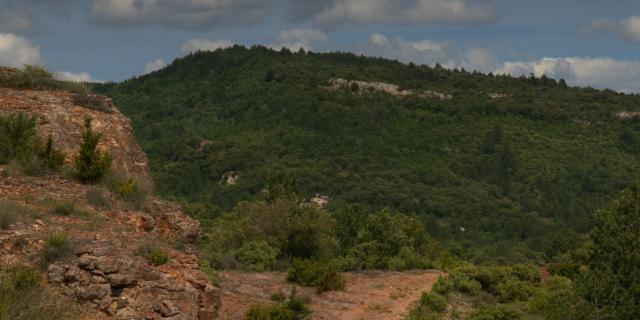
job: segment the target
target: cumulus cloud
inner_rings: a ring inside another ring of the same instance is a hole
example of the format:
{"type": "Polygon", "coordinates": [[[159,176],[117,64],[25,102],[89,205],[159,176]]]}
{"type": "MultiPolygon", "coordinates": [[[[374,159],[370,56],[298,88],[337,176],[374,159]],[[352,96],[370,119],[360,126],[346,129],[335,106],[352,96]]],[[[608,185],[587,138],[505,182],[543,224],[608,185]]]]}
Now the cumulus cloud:
{"type": "Polygon", "coordinates": [[[135,0],[93,0],[92,15],[92,22],[115,27],[153,24],[188,30],[199,30],[218,25],[252,24],[261,21],[267,13],[269,1],[265,0],[135,0]]]}
{"type": "Polygon", "coordinates": [[[564,78],[569,84],[581,86],[591,86],[597,88],[608,88],[623,92],[640,92],[640,61],[630,61],[616,60],[608,58],[560,57],[558,58],[544,58],[536,61],[526,62],[521,61],[513,62],[504,62],[494,71],[499,74],[508,74],[516,76],[533,74],[539,77],[543,75],[557,79],[564,78]]]}
{"type": "Polygon", "coordinates": [[[621,20],[619,24],[622,35],[634,42],[640,43],[640,16],[631,16],[627,18],[622,20],[621,20]]]}
{"type": "Polygon", "coordinates": [[[167,65],[165,61],[161,59],[158,59],[148,63],[145,68],[144,73],[145,74],[151,73],[152,72],[157,71],[163,68],[167,65]]]}
{"type": "Polygon", "coordinates": [[[388,37],[378,33],[373,33],[366,42],[360,45],[358,51],[366,55],[371,55],[394,59],[407,63],[412,62],[417,64],[421,64],[433,66],[439,64],[446,68],[462,68],[484,72],[488,72],[494,69],[498,64],[497,56],[491,51],[486,48],[478,47],[472,47],[464,49],[457,47],[447,41],[434,41],[427,39],[416,41],[411,41],[398,37],[388,37]]]}
{"type": "Polygon", "coordinates": [[[318,45],[322,45],[328,42],[328,38],[326,34],[320,30],[310,29],[295,29],[291,30],[287,30],[280,32],[277,38],[277,44],[271,45],[272,48],[277,49],[284,47],[295,51],[300,49],[311,50],[315,49],[318,45]]]}
{"type": "Polygon", "coordinates": [[[6,34],[0,33],[0,65],[22,68],[26,64],[42,64],[43,62],[40,52],[39,47],[34,46],[31,42],[24,38],[10,33],[6,34]]]}
{"type": "Polygon", "coordinates": [[[616,33],[628,40],[636,43],[640,43],[640,16],[631,16],[616,22],[608,20],[593,20],[591,21],[580,29],[580,33],[584,36],[590,38],[603,33],[616,33]]]}
{"type": "Polygon", "coordinates": [[[513,61],[499,62],[498,58],[490,49],[474,47],[463,49],[457,47],[446,41],[433,41],[429,40],[411,41],[397,37],[389,37],[377,33],[370,36],[368,40],[359,47],[358,52],[371,56],[379,56],[398,60],[405,63],[410,62],[434,66],[437,63],[447,68],[458,68],[463,67],[468,70],[475,70],[517,76],[533,74],[538,77],[544,75],[557,79],[565,79],[570,85],[589,86],[602,89],[607,88],[623,92],[633,92],[640,93],[640,61],[630,61],[616,60],[609,58],[567,57],[545,58],[533,61],[513,61]]]}
{"type": "Polygon", "coordinates": [[[104,82],[104,81],[96,79],[90,74],[85,72],[77,73],[75,73],[67,71],[63,71],[59,72],[56,72],[54,75],[56,79],[64,81],[77,82],[90,82],[99,83],[104,82]]]}
{"type": "Polygon", "coordinates": [[[185,55],[199,51],[214,51],[218,49],[223,49],[231,47],[235,45],[233,41],[226,39],[216,40],[200,39],[190,39],[181,45],[180,52],[185,55]]]}
{"type": "Polygon", "coordinates": [[[489,1],[457,0],[329,0],[319,1],[312,4],[302,4],[292,0],[293,4],[292,15],[299,20],[306,15],[311,15],[312,20],[318,25],[324,27],[330,27],[342,24],[395,24],[399,25],[412,24],[483,24],[495,22],[497,15],[495,5],[489,1]]]}

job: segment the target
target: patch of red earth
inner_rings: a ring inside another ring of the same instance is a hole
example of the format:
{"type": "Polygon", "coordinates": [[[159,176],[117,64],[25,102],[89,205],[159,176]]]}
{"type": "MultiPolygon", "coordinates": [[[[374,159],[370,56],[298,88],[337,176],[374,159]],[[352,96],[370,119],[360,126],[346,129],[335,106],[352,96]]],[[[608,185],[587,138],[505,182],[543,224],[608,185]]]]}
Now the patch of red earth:
{"type": "MultiPolygon", "coordinates": [[[[311,298],[310,306],[312,310],[312,319],[329,320],[337,319],[346,320],[386,320],[403,319],[413,305],[421,296],[423,292],[430,291],[432,286],[442,273],[435,271],[388,272],[377,272],[345,273],[346,281],[345,291],[334,291],[317,294],[314,288],[297,287],[299,294],[311,298]]],[[[241,319],[253,303],[271,303],[271,294],[280,291],[288,294],[293,284],[286,282],[286,273],[263,273],[221,272],[222,305],[220,312],[220,320],[232,320],[241,319]]]]}

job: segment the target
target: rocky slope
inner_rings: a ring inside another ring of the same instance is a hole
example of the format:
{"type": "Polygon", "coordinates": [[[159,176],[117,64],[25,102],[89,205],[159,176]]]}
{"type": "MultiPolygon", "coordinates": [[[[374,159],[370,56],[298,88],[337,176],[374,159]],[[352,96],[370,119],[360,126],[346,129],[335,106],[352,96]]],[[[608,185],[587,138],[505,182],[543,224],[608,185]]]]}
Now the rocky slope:
{"type": "MultiPolygon", "coordinates": [[[[178,206],[149,195],[144,200],[144,206],[134,206],[116,196],[107,185],[88,186],[58,175],[31,177],[16,175],[6,167],[0,166],[0,202],[30,214],[23,214],[5,230],[0,230],[0,266],[23,264],[39,267],[46,276],[47,285],[74,299],[89,310],[90,319],[108,318],[119,319],[216,319],[220,302],[219,290],[211,284],[206,274],[200,270],[198,257],[193,244],[199,233],[199,223],[185,215],[178,206]],[[42,249],[48,236],[64,234],[72,243],[71,253],[67,258],[50,261],[42,258],[42,249]],[[147,253],[151,250],[159,250],[168,254],[168,262],[158,266],[151,264],[147,253]],[[55,206],[60,203],[72,204],[75,209],[73,214],[55,214],[55,206]]],[[[72,93],[58,91],[15,90],[0,87],[0,115],[18,112],[24,112],[38,116],[38,130],[41,136],[52,135],[57,147],[64,151],[69,163],[77,149],[85,116],[93,117],[94,129],[104,134],[100,147],[114,156],[114,170],[126,176],[151,181],[146,157],[135,141],[129,120],[116,109],[106,97],[94,96],[108,109],[93,110],[76,104],[72,93]]]]}

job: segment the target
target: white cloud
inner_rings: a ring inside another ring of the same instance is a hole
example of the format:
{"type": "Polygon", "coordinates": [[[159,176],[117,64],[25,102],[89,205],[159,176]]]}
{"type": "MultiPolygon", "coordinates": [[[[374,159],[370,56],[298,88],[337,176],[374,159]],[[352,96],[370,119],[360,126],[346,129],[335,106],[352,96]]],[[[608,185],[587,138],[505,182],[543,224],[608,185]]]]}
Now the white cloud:
{"type": "Polygon", "coordinates": [[[0,33],[0,65],[20,68],[27,64],[33,64],[35,65],[43,63],[39,48],[35,46],[25,38],[11,34],[6,34],[0,33]]]}
{"type": "Polygon", "coordinates": [[[357,24],[448,24],[482,24],[495,22],[497,16],[495,7],[490,1],[452,0],[406,0],[402,1],[396,0],[334,0],[323,8],[313,19],[319,26],[330,27],[340,24],[350,23],[357,24]]]}
{"type": "Polygon", "coordinates": [[[616,60],[609,58],[567,57],[545,58],[534,61],[514,61],[498,62],[497,55],[485,48],[473,48],[461,49],[456,47],[447,41],[433,41],[429,40],[411,41],[396,37],[391,38],[381,34],[372,34],[368,40],[359,47],[358,51],[368,56],[380,56],[393,59],[397,59],[402,62],[413,62],[419,64],[434,65],[438,63],[447,68],[458,68],[463,67],[469,71],[474,70],[517,76],[533,74],[538,77],[544,75],[557,79],[565,79],[570,85],[589,86],[602,89],[607,88],[623,92],[635,92],[640,93],[640,61],[630,61],[616,60]]]}
{"type": "Polygon", "coordinates": [[[144,73],[145,74],[151,73],[152,72],[157,71],[163,68],[167,65],[164,60],[160,59],[158,59],[148,63],[145,68],[144,73]]]}
{"type": "Polygon", "coordinates": [[[141,0],[93,0],[92,15],[92,21],[115,27],[152,24],[161,25],[188,30],[197,30],[219,25],[226,25],[249,24],[261,21],[266,14],[269,1],[265,0],[141,0]]]}
{"type": "Polygon", "coordinates": [[[461,55],[458,49],[446,41],[437,42],[429,40],[413,41],[409,41],[399,37],[390,38],[381,34],[376,33],[371,35],[365,43],[361,45],[358,51],[364,54],[384,57],[398,60],[404,62],[413,62],[419,64],[434,65],[438,63],[444,66],[452,68],[462,63],[461,55]]]}
{"type": "Polygon", "coordinates": [[[630,16],[617,22],[613,22],[609,20],[593,20],[579,30],[581,34],[586,37],[593,37],[600,33],[612,32],[617,33],[624,38],[635,43],[640,43],[640,16],[630,16]]]}
{"type": "Polygon", "coordinates": [[[516,76],[533,74],[538,77],[544,74],[550,77],[558,79],[562,78],[566,80],[569,84],[581,86],[591,86],[597,88],[608,88],[624,92],[640,92],[640,61],[630,61],[616,60],[609,58],[561,57],[559,58],[544,58],[536,61],[526,62],[504,62],[494,71],[499,74],[508,74],[516,76]]]}
{"type": "Polygon", "coordinates": [[[640,43],[640,16],[631,16],[627,18],[622,20],[619,24],[620,28],[620,32],[627,38],[635,42],[640,43]]]}
{"type": "Polygon", "coordinates": [[[185,55],[199,51],[214,51],[218,49],[223,49],[231,47],[235,45],[233,41],[226,39],[216,40],[200,39],[190,39],[181,45],[180,52],[185,55]]]}
{"type": "Polygon", "coordinates": [[[278,43],[270,46],[273,48],[278,49],[284,47],[295,51],[301,48],[307,50],[313,50],[318,45],[322,45],[328,42],[328,38],[326,34],[319,30],[311,29],[295,29],[291,30],[281,31],[277,38],[278,43]]]}
{"type": "Polygon", "coordinates": [[[65,81],[76,82],[90,82],[99,83],[104,82],[104,81],[93,78],[93,76],[88,73],[84,72],[79,73],[75,73],[67,71],[63,71],[59,72],[55,72],[55,78],[59,80],[65,81]]]}

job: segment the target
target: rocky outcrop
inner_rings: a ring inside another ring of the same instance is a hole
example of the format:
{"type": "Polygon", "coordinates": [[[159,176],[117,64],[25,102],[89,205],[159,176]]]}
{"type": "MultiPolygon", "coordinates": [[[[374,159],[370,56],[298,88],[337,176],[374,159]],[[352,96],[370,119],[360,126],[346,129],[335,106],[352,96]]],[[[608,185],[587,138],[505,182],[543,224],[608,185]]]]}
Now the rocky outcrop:
{"type": "Polygon", "coordinates": [[[338,78],[334,78],[329,80],[329,88],[333,90],[344,88],[348,88],[359,94],[363,94],[369,92],[383,92],[397,97],[416,96],[427,98],[432,98],[442,100],[448,100],[453,99],[451,95],[441,93],[436,91],[426,90],[409,90],[401,89],[400,86],[393,84],[381,82],[372,82],[342,79],[338,78]]]}
{"type": "Polygon", "coordinates": [[[173,317],[177,319],[214,319],[219,298],[217,289],[210,284],[205,274],[198,270],[197,258],[192,254],[174,252],[170,264],[161,268],[155,268],[149,265],[140,257],[133,256],[107,240],[85,240],[79,247],[76,253],[77,258],[69,262],[50,264],[47,269],[48,277],[51,282],[63,287],[68,295],[75,296],[78,300],[88,302],[108,315],[117,319],[155,319],[173,317]]]}
{"type": "MultiPolygon", "coordinates": [[[[115,195],[107,185],[87,186],[71,179],[56,175],[37,177],[11,176],[6,167],[0,166],[0,200],[24,211],[8,229],[0,231],[0,266],[23,264],[38,266],[43,270],[51,287],[93,311],[92,319],[217,319],[220,302],[220,290],[212,285],[207,275],[202,271],[194,243],[198,237],[200,228],[199,222],[184,214],[179,205],[148,195],[143,206],[133,206],[115,195]],[[65,258],[45,259],[42,253],[49,236],[62,234],[69,239],[71,251],[65,258]],[[73,204],[79,214],[57,215],[52,208],[60,201],[73,204]],[[149,258],[152,249],[163,253],[165,261],[157,263],[149,258]],[[101,194],[103,206],[91,200],[92,195],[101,194]]],[[[73,94],[59,91],[16,90],[0,87],[0,115],[18,112],[24,112],[38,116],[38,132],[44,136],[51,134],[57,146],[65,153],[67,161],[71,161],[77,147],[85,116],[92,117],[95,130],[104,133],[100,147],[113,155],[115,168],[127,175],[150,180],[147,158],[135,141],[129,120],[116,110],[107,98],[101,97],[112,111],[106,112],[86,108],[75,104],[73,94]]]]}
{"type": "Polygon", "coordinates": [[[144,179],[147,184],[151,184],[150,173],[147,157],[135,140],[130,120],[117,110],[109,98],[95,94],[92,99],[99,99],[104,108],[96,111],[76,104],[75,94],[63,91],[17,90],[6,88],[0,88],[0,115],[22,112],[36,116],[38,120],[38,131],[42,137],[52,136],[55,146],[63,151],[67,156],[66,161],[70,163],[77,150],[86,117],[92,118],[94,129],[104,135],[98,148],[110,153],[114,159],[113,166],[124,175],[131,177],[135,176],[139,179],[144,179]]]}

